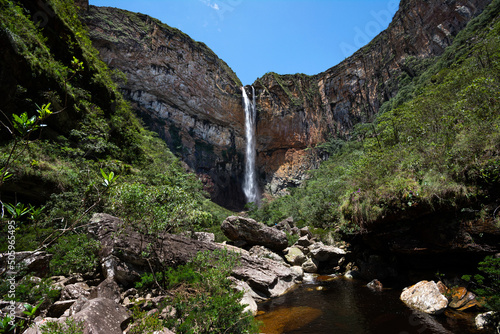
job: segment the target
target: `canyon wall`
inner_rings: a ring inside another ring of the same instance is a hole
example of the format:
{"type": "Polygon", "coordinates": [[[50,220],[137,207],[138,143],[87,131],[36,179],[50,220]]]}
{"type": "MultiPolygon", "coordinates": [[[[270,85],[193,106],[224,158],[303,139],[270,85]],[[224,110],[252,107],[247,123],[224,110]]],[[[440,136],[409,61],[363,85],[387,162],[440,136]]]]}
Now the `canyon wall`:
{"type": "Polygon", "coordinates": [[[359,50],[340,64],[314,76],[298,75],[280,75],[273,73],[268,73],[254,83],[256,89],[258,109],[257,134],[258,141],[257,146],[259,171],[267,187],[267,191],[276,194],[285,193],[288,186],[299,184],[306,176],[306,171],[316,167],[322,158],[321,151],[313,149],[318,145],[332,138],[346,138],[355,124],[372,120],[382,104],[396,95],[398,91],[398,83],[404,73],[409,78],[415,76],[412,65],[420,63],[424,59],[441,55],[460,30],[464,28],[471,19],[481,13],[490,0],[425,1],[417,0],[402,0],[399,9],[389,27],[367,45],[359,50]]]}
{"type": "Polygon", "coordinates": [[[165,140],[173,152],[204,180],[207,190],[211,193],[213,200],[230,208],[242,208],[244,197],[241,190],[245,138],[244,121],[244,111],[242,106],[241,83],[233,71],[203,43],[193,41],[189,36],[148,16],[117,9],[91,6],[88,12],[83,15],[83,20],[88,26],[94,46],[100,51],[101,58],[113,69],[117,69],[126,75],[126,79],[117,76],[116,80],[125,96],[139,113],[147,126],[165,140]]]}
{"type": "MultiPolygon", "coordinates": [[[[412,65],[441,54],[471,19],[479,14],[491,0],[464,0],[442,1],[402,0],[399,9],[388,28],[367,45],[336,66],[314,76],[268,73],[255,81],[257,105],[257,166],[261,188],[274,195],[285,194],[288,188],[299,185],[307,176],[306,171],[317,167],[327,156],[316,146],[333,138],[347,138],[355,124],[372,120],[382,104],[396,95],[399,81],[403,74],[410,78],[415,75],[412,65]]],[[[244,113],[241,98],[240,82],[232,70],[203,43],[196,42],[181,32],[147,16],[117,9],[92,7],[82,16],[89,27],[94,45],[99,49],[103,60],[111,67],[125,73],[126,80],[116,79],[127,99],[131,101],[151,130],[157,132],[186,164],[206,181],[214,200],[229,208],[241,208],[244,198],[241,189],[244,156],[244,113]]]]}

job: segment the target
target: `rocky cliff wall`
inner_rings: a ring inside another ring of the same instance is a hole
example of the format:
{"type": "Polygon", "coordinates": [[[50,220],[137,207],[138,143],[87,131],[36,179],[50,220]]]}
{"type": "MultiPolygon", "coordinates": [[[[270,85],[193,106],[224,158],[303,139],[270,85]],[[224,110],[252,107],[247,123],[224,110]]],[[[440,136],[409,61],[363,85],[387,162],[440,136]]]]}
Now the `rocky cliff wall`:
{"type": "MultiPolygon", "coordinates": [[[[402,0],[398,11],[389,27],[371,42],[341,63],[316,76],[267,74],[255,81],[258,114],[257,121],[257,164],[261,188],[272,194],[284,194],[289,187],[299,185],[306,177],[306,171],[317,167],[326,156],[314,147],[334,137],[347,137],[355,124],[371,120],[383,103],[396,95],[403,74],[407,77],[415,76],[413,64],[440,55],[458,33],[471,19],[479,14],[491,0],[461,0],[439,1],[402,0]]],[[[147,16],[116,9],[91,7],[84,15],[94,43],[109,66],[125,73],[127,80],[120,83],[120,87],[151,129],[159,134],[191,169],[213,183],[212,197],[217,202],[231,208],[241,207],[244,199],[241,189],[244,154],[244,113],[241,99],[240,82],[232,70],[205,45],[194,41],[183,33],[147,16]]]]}
{"type": "Polygon", "coordinates": [[[219,203],[232,208],[242,207],[243,196],[241,192],[241,178],[243,165],[244,139],[244,112],[241,99],[241,83],[232,70],[205,45],[194,41],[187,35],[148,16],[112,8],[90,6],[89,11],[83,14],[84,21],[88,26],[94,46],[99,50],[102,58],[110,67],[124,73],[127,78],[116,78],[124,95],[141,115],[148,127],[166,141],[173,152],[177,154],[190,168],[205,180],[214,200],[219,203]]]}
{"type": "Polygon", "coordinates": [[[419,0],[402,0],[399,9],[388,28],[377,36],[374,40],[341,63],[316,76],[267,74],[255,81],[258,109],[257,133],[258,167],[269,192],[276,194],[285,192],[287,187],[298,183],[306,177],[305,171],[316,167],[322,158],[315,150],[306,150],[335,137],[347,137],[355,124],[371,120],[383,103],[396,95],[398,91],[398,83],[403,73],[410,77],[415,75],[411,65],[420,60],[440,55],[472,18],[481,13],[490,0],[423,1],[419,0]]]}

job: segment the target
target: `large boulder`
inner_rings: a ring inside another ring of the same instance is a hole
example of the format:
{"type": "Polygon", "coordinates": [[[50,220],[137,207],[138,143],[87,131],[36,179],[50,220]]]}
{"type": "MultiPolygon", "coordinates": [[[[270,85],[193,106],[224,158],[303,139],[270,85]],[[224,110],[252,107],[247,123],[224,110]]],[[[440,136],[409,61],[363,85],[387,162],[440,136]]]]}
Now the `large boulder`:
{"type": "Polygon", "coordinates": [[[285,250],[285,257],[287,261],[291,264],[296,266],[300,266],[305,262],[307,261],[307,258],[303,252],[297,247],[293,246],[286,249],[285,250]]]}
{"type": "Polygon", "coordinates": [[[88,301],[82,308],[82,309],[72,317],[77,321],[84,321],[85,333],[91,333],[96,334],[100,333],[113,334],[122,334],[131,320],[131,316],[129,312],[126,308],[112,300],[105,298],[97,298],[88,301]]]}
{"type": "Polygon", "coordinates": [[[288,244],[286,233],[275,228],[269,227],[250,218],[247,218],[235,216],[230,216],[222,223],[221,228],[226,237],[234,241],[243,241],[250,245],[261,245],[275,251],[280,251],[286,248],[288,244]]]}
{"type": "Polygon", "coordinates": [[[63,300],[75,300],[79,298],[81,296],[86,296],[86,297],[90,295],[90,288],[86,283],[82,282],[77,282],[77,283],[66,285],[62,290],[60,299],[63,300]]]}
{"type": "Polygon", "coordinates": [[[346,255],[346,251],[337,247],[325,245],[321,242],[317,242],[309,246],[309,250],[312,257],[319,262],[323,262],[330,261],[334,259],[339,260],[346,255]]]}
{"type": "Polygon", "coordinates": [[[292,271],[289,267],[270,259],[252,257],[242,256],[240,260],[240,266],[234,269],[232,275],[238,279],[248,283],[249,286],[258,294],[265,299],[279,296],[285,293],[295,284],[295,280],[298,276],[295,271],[292,271]]]}
{"type": "MultiPolygon", "coordinates": [[[[71,307],[70,317],[77,323],[83,322],[83,333],[90,334],[122,334],[132,319],[130,312],[126,308],[112,300],[105,298],[97,298],[89,300],[85,297],[81,296],[71,307]],[[76,303],[80,305],[75,309],[76,303]]],[[[40,334],[45,333],[41,329],[45,323],[50,322],[64,323],[68,317],[64,316],[59,318],[46,318],[38,317],[32,326],[25,331],[24,334],[40,334]]],[[[61,313],[62,309],[66,307],[71,301],[65,301],[57,307],[62,308],[56,313],[61,313]]]]}
{"type": "Polygon", "coordinates": [[[412,286],[405,288],[399,298],[408,306],[429,314],[439,314],[443,312],[448,305],[448,300],[439,290],[438,285],[433,281],[422,281],[412,286]]]}

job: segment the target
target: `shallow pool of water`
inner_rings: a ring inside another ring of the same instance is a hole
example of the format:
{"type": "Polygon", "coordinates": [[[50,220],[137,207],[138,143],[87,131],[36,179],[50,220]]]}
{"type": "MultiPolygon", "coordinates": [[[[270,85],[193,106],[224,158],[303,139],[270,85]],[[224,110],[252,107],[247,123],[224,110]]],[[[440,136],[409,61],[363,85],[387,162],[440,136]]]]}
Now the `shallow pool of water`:
{"type": "Polygon", "coordinates": [[[314,282],[302,284],[287,294],[259,305],[260,314],[256,319],[262,321],[261,332],[268,334],[330,334],[334,333],[351,334],[458,334],[480,333],[485,334],[488,332],[475,330],[473,324],[474,314],[463,312],[450,312],[437,316],[432,316],[409,309],[399,299],[400,289],[385,289],[379,292],[370,290],[362,281],[348,280],[340,277],[328,282],[314,282]]]}

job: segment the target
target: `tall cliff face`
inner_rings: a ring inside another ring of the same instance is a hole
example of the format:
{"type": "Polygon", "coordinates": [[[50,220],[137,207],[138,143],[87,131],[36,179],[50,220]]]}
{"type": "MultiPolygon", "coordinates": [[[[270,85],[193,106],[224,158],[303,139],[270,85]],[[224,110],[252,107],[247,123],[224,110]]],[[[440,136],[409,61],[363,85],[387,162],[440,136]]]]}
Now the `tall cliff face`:
{"type": "Polygon", "coordinates": [[[354,125],[360,122],[370,121],[384,102],[395,96],[398,90],[398,83],[404,73],[406,77],[415,76],[414,64],[419,64],[424,59],[440,55],[458,33],[474,17],[481,13],[490,0],[423,1],[419,0],[402,0],[398,11],[389,27],[366,46],[338,65],[316,76],[267,74],[255,82],[259,114],[257,131],[259,160],[258,165],[271,193],[280,193],[290,185],[295,184],[305,177],[305,171],[315,167],[322,157],[315,154],[313,150],[306,150],[326,141],[330,138],[348,136],[354,125]]]}
{"type": "MultiPolygon", "coordinates": [[[[355,124],[371,120],[382,104],[396,95],[400,79],[416,76],[415,65],[442,53],[458,33],[474,17],[480,13],[491,0],[402,0],[398,11],[388,29],[377,36],[372,42],[338,65],[314,76],[267,74],[255,81],[257,105],[257,166],[262,188],[273,194],[285,194],[288,187],[300,184],[306,177],[306,171],[316,167],[326,157],[314,147],[334,137],[348,137],[355,124]]],[[[244,117],[239,80],[229,67],[202,43],[195,42],[183,33],[147,16],[116,9],[91,7],[83,14],[95,46],[100,50],[101,56],[109,66],[125,73],[128,81],[119,83],[125,95],[142,115],[147,125],[167,141],[171,149],[197,173],[202,174],[214,184],[212,195],[215,201],[231,208],[241,207],[244,197],[241,190],[244,154],[244,117]]]]}
{"type": "Polygon", "coordinates": [[[112,68],[117,69],[126,74],[126,80],[117,79],[124,95],[141,115],[148,127],[166,141],[173,152],[177,154],[190,168],[205,180],[214,200],[226,206],[236,208],[242,206],[241,179],[243,165],[244,131],[244,114],[241,98],[241,83],[232,70],[205,45],[194,41],[187,35],[156,20],[147,16],[113,8],[91,7],[82,17],[88,26],[94,46],[100,51],[102,59],[112,68]]]}

